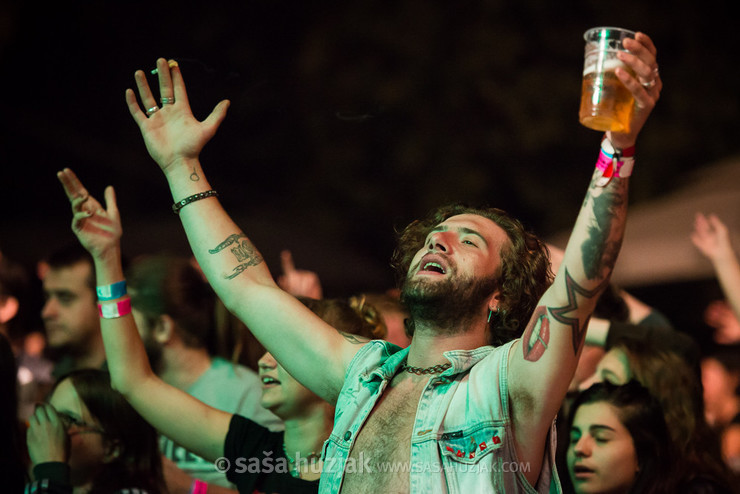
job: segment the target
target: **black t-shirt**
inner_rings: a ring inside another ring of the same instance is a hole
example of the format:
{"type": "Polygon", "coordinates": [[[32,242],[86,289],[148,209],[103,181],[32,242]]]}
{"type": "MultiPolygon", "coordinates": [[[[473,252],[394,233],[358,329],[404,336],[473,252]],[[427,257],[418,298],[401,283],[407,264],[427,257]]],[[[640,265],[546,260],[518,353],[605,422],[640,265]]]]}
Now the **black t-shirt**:
{"type": "Polygon", "coordinates": [[[318,492],[319,481],[308,481],[293,477],[290,473],[290,465],[283,451],[283,432],[273,432],[249,419],[235,414],[232,418],[224,445],[224,456],[229,462],[227,474],[228,480],[235,484],[241,494],[313,494],[318,492]]]}

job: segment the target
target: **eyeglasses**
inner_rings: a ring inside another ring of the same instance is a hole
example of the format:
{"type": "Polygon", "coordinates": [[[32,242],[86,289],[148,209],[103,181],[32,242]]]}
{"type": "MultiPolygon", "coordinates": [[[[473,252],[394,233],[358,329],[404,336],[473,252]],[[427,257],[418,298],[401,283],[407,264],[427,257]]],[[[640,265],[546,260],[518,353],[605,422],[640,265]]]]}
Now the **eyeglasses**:
{"type": "Polygon", "coordinates": [[[68,435],[88,433],[96,433],[105,434],[105,431],[97,425],[88,423],[65,412],[56,411],[57,412],[68,435]]]}

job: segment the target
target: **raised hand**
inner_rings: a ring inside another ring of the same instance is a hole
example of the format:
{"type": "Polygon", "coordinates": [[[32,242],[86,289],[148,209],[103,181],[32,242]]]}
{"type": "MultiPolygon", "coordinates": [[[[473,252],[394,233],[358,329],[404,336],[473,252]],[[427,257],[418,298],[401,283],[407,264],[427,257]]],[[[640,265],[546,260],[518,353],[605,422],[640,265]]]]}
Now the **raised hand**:
{"type": "Polygon", "coordinates": [[[295,296],[304,296],[316,299],[322,299],[322,288],[317,274],[312,271],[296,269],[290,250],[285,250],[281,252],[281,262],[283,274],[278,279],[278,285],[287,292],[295,296]]]}
{"type": "Polygon", "coordinates": [[[225,116],[229,103],[228,99],[221,101],[203,122],[198,121],[192,114],[183,78],[179,68],[176,63],[160,58],[157,62],[157,72],[159,81],[160,107],[148,83],[145,72],[139,69],[135,73],[135,80],[144,110],[140,107],[133,89],[126,89],[126,100],[130,112],[140,129],[149,153],[165,173],[171,168],[181,164],[188,165],[188,160],[197,159],[203,147],[213,136],[225,116]]]}
{"type": "Polygon", "coordinates": [[[116,203],[115,192],[112,186],[108,186],[104,192],[106,207],[102,206],[99,201],[92,197],[71,169],[66,168],[56,174],[59,179],[71,204],[73,214],[72,229],[82,245],[94,257],[99,257],[119,248],[120,239],[122,232],[119,212],[116,203]]]}
{"type": "Polygon", "coordinates": [[[694,230],[690,238],[699,251],[713,263],[734,257],[734,252],[732,248],[727,227],[718,217],[712,214],[706,216],[701,213],[697,213],[695,217],[694,230]]]}
{"type": "Polygon", "coordinates": [[[27,444],[30,458],[33,465],[48,462],[66,462],[68,438],[64,425],[59,415],[51,405],[45,404],[39,404],[29,419],[29,427],[27,431],[27,444]]]}
{"type": "Polygon", "coordinates": [[[658,64],[656,58],[657,50],[650,37],[644,33],[638,32],[634,39],[624,39],[624,46],[629,52],[619,52],[617,57],[635,72],[634,78],[627,70],[618,67],[615,72],[621,81],[632,93],[635,99],[635,106],[630,126],[630,133],[608,132],[608,137],[616,148],[625,149],[634,145],[639,133],[659,99],[663,84],[658,71],[658,64]]]}

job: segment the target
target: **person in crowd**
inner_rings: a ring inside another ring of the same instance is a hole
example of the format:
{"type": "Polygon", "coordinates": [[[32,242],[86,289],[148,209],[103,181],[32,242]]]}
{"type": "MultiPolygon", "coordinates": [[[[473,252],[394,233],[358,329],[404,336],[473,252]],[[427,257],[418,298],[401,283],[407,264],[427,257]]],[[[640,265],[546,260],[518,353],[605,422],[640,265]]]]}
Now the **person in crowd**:
{"type": "Polygon", "coordinates": [[[71,372],[58,380],[47,403],[39,405],[30,419],[27,434],[28,451],[33,468],[34,481],[26,487],[28,493],[51,493],[129,494],[135,492],[153,494],[166,493],[155,430],[128,404],[121,394],[111,388],[110,376],[104,370],[83,368],[71,372]]]}
{"type": "MultiPolygon", "coordinates": [[[[238,415],[233,416],[225,441],[224,455],[231,465],[245,458],[253,462],[252,469],[248,463],[242,472],[230,471],[229,476],[239,487],[240,492],[279,493],[286,492],[299,493],[318,492],[318,480],[323,468],[321,449],[332,428],[335,410],[333,406],[302,385],[281,366],[270,353],[265,353],[259,361],[259,369],[263,384],[262,404],[284,420],[286,432],[271,432],[238,415]],[[258,473],[254,467],[257,462],[264,466],[266,461],[271,463],[272,471],[258,473]]],[[[336,329],[350,335],[367,338],[384,336],[384,326],[376,311],[367,304],[358,304],[359,300],[330,299],[314,299],[299,296],[300,301],[314,313],[336,329]]]]}
{"type": "Polygon", "coordinates": [[[387,328],[387,335],[385,339],[389,342],[402,348],[407,348],[411,341],[410,337],[406,333],[405,321],[408,317],[408,312],[400,301],[400,294],[394,293],[393,289],[385,292],[366,292],[361,294],[360,297],[364,297],[366,301],[379,310],[387,328]]]}
{"type": "Polygon", "coordinates": [[[681,354],[665,345],[658,345],[642,339],[623,338],[608,351],[599,363],[593,376],[581,383],[581,389],[586,389],[594,383],[603,382],[619,385],[635,380],[648,389],[661,405],[674,447],[677,453],[676,462],[680,467],[675,471],[676,483],[682,492],[711,493],[730,493],[732,484],[730,474],[722,461],[718,437],[710,428],[705,418],[702,396],[702,384],[696,371],[681,354]]]}
{"type": "Polygon", "coordinates": [[[567,456],[568,471],[575,494],[621,494],[630,493],[653,494],[678,492],[673,484],[673,463],[674,453],[660,405],[648,390],[635,381],[630,381],[625,384],[617,385],[607,382],[597,383],[579,394],[574,403],[572,417],[569,421],[570,439],[567,456]]]}
{"type": "Polygon", "coordinates": [[[0,253],[0,333],[7,337],[15,356],[17,366],[18,394],[18,417],[25,422],[33,411],[34,404],[44,399],[53,385],[51,374],[53,363],[42,355],[46,340],[40,330],[40,319],[32,319],[31,312],[37,312],[36,302],[37,298],[32,286],[31,277],[23,265],[0,253]]]}
{"type": "Polygon", "coordinates": [[[95,273],[93,262],[89,254],[78,245],[70,244],[51,253],[45,260],[47,268],[42,280],[45,301],[41,314],[46,332],[49,355],[55,363],[51,376],[55,379],[73,370],[83,368],[104,368],[105,356],[96,302],[95,273]]]}
{"type": "Polygon", "coordinates": [[[9,340],[4,334],[0,333],[0,394],[3,398],[0,408],[0,475],[5,491],[9,493],[19,493],[23,491],[23,487],[27,480],[28,463],[23,436],[25,432],[24,428],[18,417],[18,408],[19,404],[18,395],[16,358],[9,340]]]}
{"type": "MultiPolygon", "coordinates": [[[[141,131],[150,154],[164,172],[193,251],[214,290],[231,311],[235,312],[289,373],[337,408],[334,429],[324,448],[325,460],[335,464],[321,476],[321,491],[326,492],[478,490],[502,489],[508,492],[558,490],[558,476],[554,471],[554,420],[574,372],[591,312],[608,281],[621,245],[626,215],[628,180],[634,162],[633,149],[639,133],[658,99],[663,85],[657,71],[656,50],[649,36],[639,32],[618,56],[632,71],[617,69],[615,73],[635,98],[629,132],[608,132],[602,142],[602,157],[594,172],[557,276],[553,281],[545,244],[504,211],[493,208],[443,207],[402,231],[393,264],[403,276],[402,300],[409,312],[410,345],[404,349],[383,341],[344,337],[278,287],[255,246],[227,215],[205,177],[198,155],[224,119],[229,102],[221,102],[202,123],[193,118],[180,68],[164,59],[157,60],[161,109],[142,70],[135,73],[141,105],[132,89],[125,92],[130,112],[141,131]],[[410,468],[376,469],[361,473],[347,466],[357,464],[364,456],[410,468]],[[501,462],[526,462],[528,472],[494,469],[501,462]],[[431,475],[417,464],[444,466],[431,475]],[[490,474],[477,474],[485,466],[490,474]]],[[[106,208],[91,208],[84,189],[68,183],[67,192],[80,228],[116,222],[112,194],[106,208]]],[[[115,249],[98,251],[99,283],[115,283],[122,277],[115,264],[115,249]]],[[[182,418],[172,428],[187,428],[194,419],[182,418]]],[[[155,415],[158,403],[148,404],[155,415]]]]}
{"type": "Polygon", "coordinates": [[[693,232],[691,236],[691,240],[695,246],[711,263],[722,290],[729,305],[734,311],[736,318],[740,319],[740,264],[732,246],[728,227],[714,214],[706,215],[696,212],[693,232]]]}
{"type": "MultiPolygon", "coordinates": [[[[280,419],[260,405],[261,383],[256,372],[209,353],[208,344],[214,330],[216,296],[188,258],[162,254],[142,256],[133,260],[127,271],[127,282],[132,304],[132,312],[146,349],[153,370],[166,383],[184,391],[210,406],[229,413],[238,414],[270,429],[283,429],[280,419]]],[[[213,464],[187,450],[171,439],[162,435],[159,446],[165,457],[184,473],[185,483],[189,489],[194,477],[209,484],[214,492],[216,486],[233,487],[223,473],[214,469],[213,464]]],[[[183,478],[173,467],[165,470],[171,489],[173,483],[183,484],[183,478]]]]}
{"type": "Polygon", "coordinates": [[[733,310],[725,299],[711,301],[706,307],[703,314],[704,322],[713,330],[712,339],[717,345],[732,345],[740,343],[740,321],[733,310]]]}
{"type": "Polygon", "coordinates": [[[701,363],[703,394],[703,400],[707,421],[720,436],[722,455],[723,459],[734,474],[740,481],[740,345],[728,345],[717,347],[703,356],[701,363]]]}

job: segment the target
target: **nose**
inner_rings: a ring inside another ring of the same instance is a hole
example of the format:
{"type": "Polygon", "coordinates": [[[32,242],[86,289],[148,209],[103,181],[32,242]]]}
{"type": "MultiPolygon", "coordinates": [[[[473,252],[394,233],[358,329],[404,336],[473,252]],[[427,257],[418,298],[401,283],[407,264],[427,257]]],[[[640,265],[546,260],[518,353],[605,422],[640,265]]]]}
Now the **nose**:
{"type": "Polygon", "coordinates": [[[590,455],[590,450],[588,436],[586,435],[581,436],[573,447],[573,451],[576,457],[582,458],[590,455]]]}
{"type": "Polygon", "coordinates": [[[437,251],[442,252],[448,252],[449,244],[446,238],[445,232],[436,232],[429,236],[427,243],[427,249],[431,252],[437,251]]]}
{"type": "Polygon", "coordinates": [[[270,370],[276,368],[277,364],[276,360],[274,358],[270,352],[266,352],[258,361],[258,366],[261,371],[265,371],[270,370]]]}
{"type": "Polygon", "coordinates": [[[45,301],[41,311],[42,320],[47,320],[52,319],[56,315],[57,311],[57,305],[52,296],[45,301]]]}

